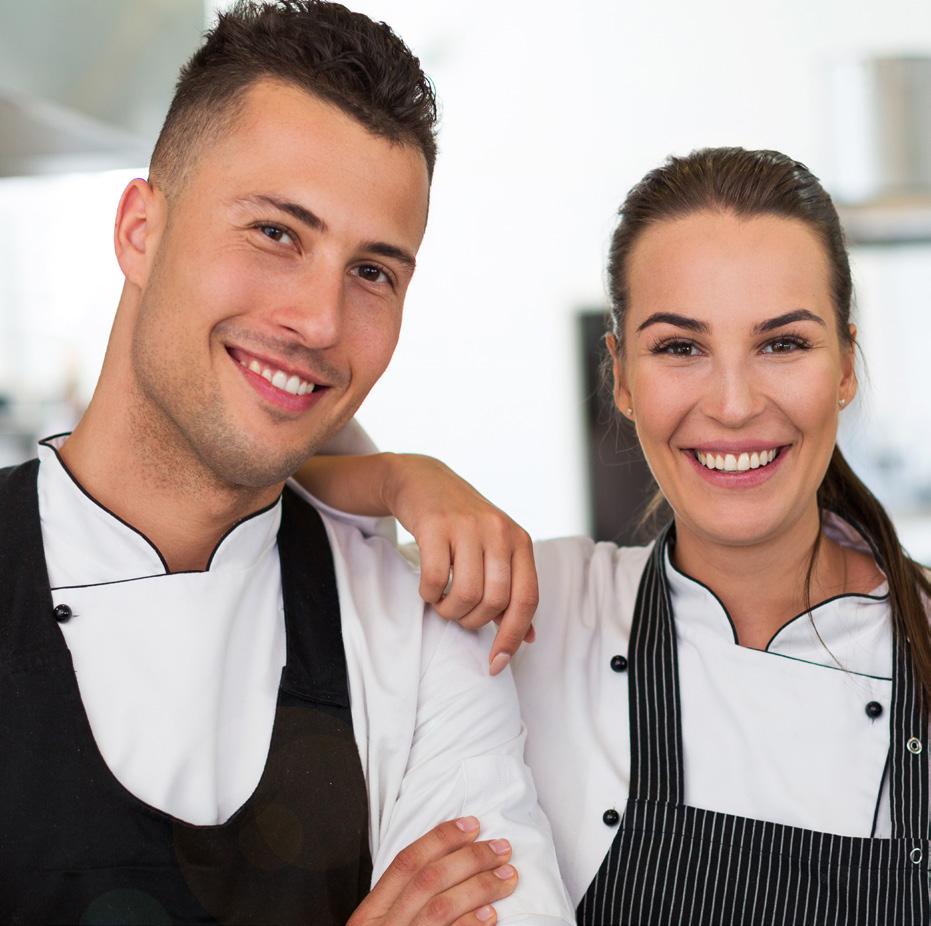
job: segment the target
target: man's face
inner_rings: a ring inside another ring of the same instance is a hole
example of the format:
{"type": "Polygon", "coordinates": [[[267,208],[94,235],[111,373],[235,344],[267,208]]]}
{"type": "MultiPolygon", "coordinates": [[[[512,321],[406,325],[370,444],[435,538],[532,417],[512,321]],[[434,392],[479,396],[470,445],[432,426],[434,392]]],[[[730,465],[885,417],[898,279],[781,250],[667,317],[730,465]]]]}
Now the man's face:
{"type": "Polygon", "coordinates": [[[183,188],[171,200],[142,291],[132,342],[133,370],[147,414],[183,442],[225,484],[258,488],[273,485],[287,477],[352,415],[386,367],[398,339],[404,298],[425,226],[429,185],[424,158],[418,149],[379,138],[339,110],[294,87],[263,80],[248,90],[242,110],[228,131],[198,154],[183,188]]]}

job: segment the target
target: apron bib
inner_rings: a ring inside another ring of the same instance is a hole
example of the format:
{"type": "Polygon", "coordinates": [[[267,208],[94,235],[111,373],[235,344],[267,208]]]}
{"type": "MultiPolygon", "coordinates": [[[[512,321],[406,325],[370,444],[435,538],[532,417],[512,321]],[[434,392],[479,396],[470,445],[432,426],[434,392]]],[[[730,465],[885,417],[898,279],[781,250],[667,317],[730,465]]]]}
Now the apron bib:
{"type": "Polygon", "coordinates": [[[55,619],[44,556],[36,493],[37,460],[0,473],[0,922],[6,924],[312,924],[342,926],[368,891],[372,870],[369,852],[367,792],[353,733],[335,573],[325,527],[316,511],[286,488],[278,537],[287,644],[268,758],[256,790],[226,823],[196,826],[153,808],[125,789],[113,775],[98,751],[85,713],[69,653],[55,619]]]}
{"type": "Polygon", "coordinates": [[[685,806],[675,626],[664,573],[663,553],[671,527],[659,536],[640,581],[633,622],[629,654],[631,779],[629,796],[616,838],[576,912],[579,926],[636,926],[672,924],[679,926],[754,926],[816,924],[863,924],[917,926],[929,923],[929,888],[928,719],[906,646],[895,634],[889,768],[892,839],[844,837],[685,806]]]}

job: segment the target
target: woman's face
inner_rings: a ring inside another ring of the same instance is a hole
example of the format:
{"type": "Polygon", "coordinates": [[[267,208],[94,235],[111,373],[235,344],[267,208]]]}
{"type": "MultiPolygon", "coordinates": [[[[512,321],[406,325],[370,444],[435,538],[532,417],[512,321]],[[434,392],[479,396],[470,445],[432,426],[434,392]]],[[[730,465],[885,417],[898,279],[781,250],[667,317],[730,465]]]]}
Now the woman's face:
{"type": "Polygon", "coordinates": [[[847,405],[856,391],[852,346],[841,344],[836,325],[827,254],[816,234],[801,221],[774,216],[744,217],[709,211],[660,222],[648,228],[633,245],[627,266],[628,302],[622,356],[615,355],[615,399],[623,414],[630,408],[646,458],[679,523],[704,541],[728,545],[755,544],[786,533],[816,511],[816,495],[834,448],[841,399],[847,405]]]}

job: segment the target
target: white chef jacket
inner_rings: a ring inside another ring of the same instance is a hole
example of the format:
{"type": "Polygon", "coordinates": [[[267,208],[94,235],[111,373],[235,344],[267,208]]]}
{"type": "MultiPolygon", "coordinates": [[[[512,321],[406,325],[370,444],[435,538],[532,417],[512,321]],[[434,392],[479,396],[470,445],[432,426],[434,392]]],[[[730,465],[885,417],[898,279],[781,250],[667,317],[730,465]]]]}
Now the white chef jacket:
{"type": "MultiPolygon", "coordinates": [[[[785,624],[764,651],[737,646],[732,622],[717,598],[708,589],[674,569],[667,552],[665,566],[676,627],[682,727],[685,803],[701,808],[841,835],[889,837],[892,828],[884,784],[891,708],[892,626],[885,584],[870,595],[844,595],[826,602],[785,624]],[[879,718],[870,718],[864,708],[873,701],[884,708],[879,718]]],[[[627,654],[639,579],[653,546],[623,548],[582,538],[538,542],[535,548],[541,595],[536,618],[537,643],[522,648],[513,662],[522,711],[528,729],[527,758],[537,781],[541,803],[552,823],[560,862],[573,905],[582,899],[618,831],[602,820],[607,809],[623,813],[630,785],[628,674],[611,669],[612,656],[627,654]]],[[[831,527],[840,542],[860,544],[849,527],[836,519],[831,527]]]]}
{"type": "MultiPolygon", "coordinates": [[[[206,825],[225,822],[257,786],[268,752],[286,646],[277,540],[281,501],[235,525],[220,542],[205,572],[170,573],[152,542],[96,502],[69,473],[57,453],[67,434],[41,444],[38,483],[42,535],[54,604],[68,604],[75,616],[60,626],[72,656],[82,700],[96,744],[114,777],[139,799],[179,819],[206,825]]],[[[516,894],[496,903],[500,922],[553,926],[575,922],[556,867],[549,827],[537,803],[533,783],[523,759],[524,734],[510,674],[491,679],[487,671],[488,634],[473,635],[425,610],[415,573],[388,541],[336,520],[322,510],[336,570],[354,733],[368,792],[374,884],[400,850],[442,820],[473,813],[482,823],[481,838],[508,837],[521,878],[516,894]]],[[[360,520],[374,534],[374,522],[360,520]]]]}
{"type": "MultiPolygon", "coordinates": [[[[886,582],[867,595],[840,595],[785,623],[764,651],[738,646],[732,621],[715,594],[674,567],[666,551],[665,568],[676,628],[683,745],[684,797],[690,806],[829,833],[890,838],[891,822],[886,775],[892,683],[892,619],[886,582]],[[865,710],[874,701],[882,707],[881,716],[871,717],[865,710]]],[[[618,831],[602,819],[608,808],[623,814],[630,783],[628,674],[611,669],[612,656],[627,654],[639,581],[653,546],[625,547],[578,537],[536,542],[534,547],[540,590],[536,643],[522,646],[511,663],[527,732],[526,758],[537,784],[540,802],[551,823],[560,867],[574,908],[580,903],[618,831]]],[[[322,453],[370,453],[376,448],[360,426],[353,421],[322,453]]],[[[827,514],[824,529],[836,542],[870,553],[862,537],[839,517],[827,514]]],[[[394,536],[393,519],[373,520],[333,511],[334,517],[386,537],[394,536]]],[[[409,545],[404,554],[416,563],[417,549],[409,545]]]]}
{"type": "MultiPolygon", "coordinates": [[[[682,727],[685,802],[690,806],[829,833],[887,838],[892,834],[886,774],[892,685],[892,623],[886,582],[868,595],[842,594],[785,623],[764,651],[739,646],[729,614],[710,590],[677,570],[666,551],[665,566],[676,627],[682,727]],[[868,716],[865,706],[875,701],[883,708],[879,718],[868,716]]],[[[606,810],[624,811],[630,783],[628,674],[611,668],[612,656],[627,656],[638,585],[653,545],[626,548],[585,538],[563,538],[534,544],[540,591],[536,643],[522,646],[512,664],[528,735],[526,757],[537,783],[540,801],[551,822],[560,866],[574,908],[581,901],[618,831],[602,819],[606,810]]],[[[869,550],[853,529],[830,515],[826,531],[841,543],[869,550]]],[[[340,512],[339,517],[353,523],[363,520],[340,512]]]]}

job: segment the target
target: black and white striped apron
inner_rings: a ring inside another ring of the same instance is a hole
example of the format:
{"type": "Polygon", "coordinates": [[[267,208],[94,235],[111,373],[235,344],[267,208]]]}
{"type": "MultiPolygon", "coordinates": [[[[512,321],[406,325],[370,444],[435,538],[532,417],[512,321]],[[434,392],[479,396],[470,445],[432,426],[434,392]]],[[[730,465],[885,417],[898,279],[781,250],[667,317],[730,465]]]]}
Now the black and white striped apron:
{"type": "Polygon", "coordinates": [[[888,771],[892,817],[892,839],[845,837],[684,806],[683,757],[675,626],[663,567],[668,528],[657,542],[641,579],[632,626],[629,657],[631,778],[629,797],[620,827],[608,853],[576,912],[580,926],[618,926],[622,924],[708,924],[760,926],[767,924],[874,924],[878,926],[922,926],[929,923],[930,844],[929,837],[928,717],[919,697],[918,684],[904,642],[895,640],[888,771]]]}

